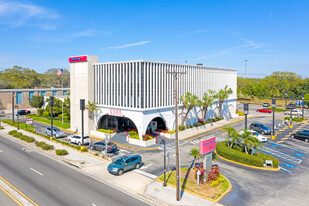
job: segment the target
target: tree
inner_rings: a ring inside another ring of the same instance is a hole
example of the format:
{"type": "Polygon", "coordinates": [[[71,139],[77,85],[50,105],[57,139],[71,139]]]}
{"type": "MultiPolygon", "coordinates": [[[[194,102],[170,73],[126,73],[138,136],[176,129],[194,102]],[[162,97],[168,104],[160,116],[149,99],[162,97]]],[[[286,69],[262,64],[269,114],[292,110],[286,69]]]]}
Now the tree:
{"type": "Polygon", "coordinates": [[[307,94],[306,93],[304,97],[304,101],[308,106],[309,104],[309,93],[308,93],[307,94]]]}
{"type": "Polygon", "coordinates": [[[185,115],[185,125],[187,129],[187,117],[190,111],[196,106],[200,103],[199,99],[196,95],[192,95],[189,93],[190,95],[187,96],[188,104],[187,111],[185,115]]]}
{"type": "Polygon", "coordinates": [[[228,143],[228,147],[232,148],[232,147],[234,143],[238,143],[242,140],[241,139],[237,131],[234,127],[228,126],[227,126],[222,129],[228,133],[228,135],[226,139],[225,139],[228,143]]]}
{"type": "Polygon", "coordinates": [[[30,68],[25,68],[18,66],[13,66],[13,68],[9,68],[4,70],[3,77],[10,87],[15,88],[34,88],[40,85],[40,81],[38,77],[39,74],[33,70],[29,69],[30,68]]]}
{"type": "MultiPolygon", "coordinates": [[[[96,114],[98,110],[99,112],[99,108],[98,105],[94,102],[92,102],[88,101],[88,105],[86,105],[86,109],[87,109],[90,115],[90,118],[95,120],[96,114]]],[[[97,127],[95,124],[95,128],[97,129],[97,127]]]]}
{"type": "Polygon", "coordinates": [[[68,70],[64,69],[62,75],[58,76],[57,73],[60,70],[57,68],[51,68],[43,74],[41,76],[42,86],[46,87],[50,87],[61,88],[62,86],[62,78],[63,80],[63,87],[65,88],[70,87],[70,74],[68,70]]]}
{"type": "Polygon", "coordinates": [[[200,159],[200,153],[198,149],[196,148],[192,148],[190,151],[189,155],[194,157],[194,162],[196,158],[200,159]]]}
{"type": "Polygon", "coordinates": [[[191,93],[187,92],[185,95],[180,97],[180,100],[183,104],[181,112],[181,125],[183,125],[183,118],[184,108],[185,110],[188,106],[188,103],[191,96],[191,93]]]}
{"type": "Polygon", "coordinates": [[[249,142],[249,146],[252,146],[251,155],[255,154],[254,153],[254,149],[256,149],[258,152],[258,148],[263,148],[263,146],[261,142],[255,137],[252,139],[253,140],[249,142]]]}
{"type": "Polygon", "coordinates": [[[29,101],[30,105],[35,108],[39,109],[42,108],[42,107],[44,103],[44,96],[42,95],[38,95],[40,96],[32,96],[31,100],[30,98],[29,101]]]}
{"type": "Polygon", "coordinates": [[[257,137],[254,137],[252,133],[247,130],[242,130],[243,132],[239,134],[242,139],[243,139],[243,143],[245,147],[245,151],[247,155],[248,153],[248,146],[253,145],[251,144],[255,144],[256,138],[257,137]]]}
{"type": "Polygon", "coordinates": [[[205,120],[207,116],[207,113],[208,107],[212,105],[214,101],[215,93],[215,91],[213,90],[208,90],[208,94],[206,93],[204,93],[204,95],[202,99],[201,104],[203,108],[202,110],[203,112],[203,117],[201,117],[205,120]]]}
{"type": "Polygon", "coordinates": [[[219,102],[219,117],[221,117],[222,107],[224,100],[226,100],[229,96],[229,95],[233,93],[232,89],[230,87],[229,89],[227,85],[223,88],[225,89],[220,89],[220,90],[215,96],[216,100],[217,98],[219,102]]]}

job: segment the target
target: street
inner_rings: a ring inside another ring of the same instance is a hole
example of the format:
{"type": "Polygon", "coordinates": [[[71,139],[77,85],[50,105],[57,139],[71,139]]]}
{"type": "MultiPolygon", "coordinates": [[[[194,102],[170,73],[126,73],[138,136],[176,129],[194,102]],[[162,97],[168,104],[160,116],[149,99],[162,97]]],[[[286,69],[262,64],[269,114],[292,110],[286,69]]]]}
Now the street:
{"type": "Polygon", "coordinates": [[[2,177],[13,185],[38,205],[63,205],[98,205],[148,205],[147,203],[123,192],[87,176],[74,169],[49,158],[43,155],[25,147],[0,135],[0,148],[2,152],[0,154],[0,173],[2,177]]]}

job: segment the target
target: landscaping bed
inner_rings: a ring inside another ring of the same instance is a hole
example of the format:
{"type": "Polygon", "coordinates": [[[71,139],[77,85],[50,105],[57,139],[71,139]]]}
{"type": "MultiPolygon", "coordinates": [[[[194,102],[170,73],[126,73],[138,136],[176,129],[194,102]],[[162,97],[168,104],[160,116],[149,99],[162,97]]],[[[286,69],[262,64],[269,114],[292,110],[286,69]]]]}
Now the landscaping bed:
{"type": "MultiPolygon", "coordinates": [[[[211,180],[207,180],[205,184],[201,179],[201,182],[199,186],[197,186],[197,181],[195,177],[196,168],[181,168],[181,174],[180,183],[181,189],[183,189],[187,191],[192,192],[207,198],[215,201],[223,195],[230,187],[230,182],[225,177],[221,175],[224,180],[216,186],[214,187],[211,186],[211,180]]],[[[166,175],[167,183],[176,186],[176,171],[172,171],[167,174],[166,175]]],[[[163,182],[164,180],[164,175],[163,175],[157,178],[159,180],[163,182]]]]}
{"type": "MultiPolygon", "coordinates": [[[[31,114],[30,115],[26,115],[26,117],[31,118],[36,121],[48,124],[49,124],[50,126],[51,122],[50,118],[39,116],[31,114]]],[[[70,128],[70,122],[64,121],[63,125],[61,120],[53,119],[53,125],[61,128],[68,129],[70,128]]]]}
{"type": "Polygon", "coordinates": [[[274,168],[278,168],[279,161],[278,159],[266,154],[258,153],[251,154],[247,154],[243,152],[244,148],[243,149],[241,145],[236,145],[231,148],[227,147],[227,142],[223,141],[225,142],[221,142],[216,145],[216,150],[217,154],[227,159],[244,164],[259,167],[264,167],[265,161],[266,160],[272,160],[273,162],[273,166],[274,168]]]}

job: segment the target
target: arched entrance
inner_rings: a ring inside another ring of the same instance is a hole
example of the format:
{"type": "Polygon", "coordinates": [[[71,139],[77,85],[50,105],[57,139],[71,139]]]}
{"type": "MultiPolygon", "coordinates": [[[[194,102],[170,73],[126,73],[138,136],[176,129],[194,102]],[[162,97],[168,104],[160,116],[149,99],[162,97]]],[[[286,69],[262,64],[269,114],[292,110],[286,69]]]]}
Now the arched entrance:
{"type": "Polygon", "coordinates": [[[155,118],[151,121],[150,122],[147,127],[146,130],[146,134],[149,134],[154,135],[154,132],[159,132],[163,130],[167,130],[166,124],[162,117],[157,117],[155,118]]]}
{"type": "Polygon", "coordinates": [[[98,122],[98,129],[107,129],[112,130],[116,128],[117,130],[117,132],[123,132],[128,130],[129,129],[133,129],[137,130],[137,128],[133,121],[131,119],[124,117],[115,116],[107,115],[103,115],[98,122]]]}

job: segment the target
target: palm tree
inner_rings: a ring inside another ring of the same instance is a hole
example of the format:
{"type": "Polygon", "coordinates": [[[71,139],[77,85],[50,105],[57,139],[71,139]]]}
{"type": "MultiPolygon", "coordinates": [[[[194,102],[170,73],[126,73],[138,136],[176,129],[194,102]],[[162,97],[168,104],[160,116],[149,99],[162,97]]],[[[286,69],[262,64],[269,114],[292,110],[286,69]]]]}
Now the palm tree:
{"type": "Polygon", "coordinates": [[[192,148],[190,151],[189,155],[194,157],[194,162],[196,158],[200,159],[200,153],[198,149],[196,148],[192,148]]]}
{"type": "Polygon", "coordinates": [[[185,115],[185,123],[187,129],[187,117],[190,111],[196,106],[200,103],[200,102],[199,98],[195,95],[191,95],[189,96],[188,97],[188,104],[189,106],[187,107],[187,111],[185,115]]]}
{"type": "Polygon", "coordinates": [[[243,139],[243,143],[245,147],[245,151],[247,155],[248,153],[248,146],[252,145],[256,141],[256,137],[254,137],[252,133],[246,130],[243,130],[243,132],[239,134],[242,139],[243,139]]]}
{"type": "Polygon", "coordinates": [[[225,99],[226,100],[229,96],[229,95],[233,93],[232,89],[230,87],[229,89],[227,85],[223,88],[225,89],[220,89],[220,90],[215,96],[216,100],[217,98],[219,102],[219,117],[221,117],[222,106],[225,99]]]}
{"type": "Polygon", "coordinates": [[[183,118],[184,108],[185,110],[188,106],[188,103],[191,96],[192,96],[191,93],[187,92],[185,95],[180,97],[180,101],[184,104],[183,105],[181,113],[181,125],[183,125],[183,118]]]}
{"type": "Polygon", "coordinates": [[[237,131],[234,127],[228,126],[227,126],[222,129],[228,133],[227,139],[226,137],[226,141],[228,142],[228,147],[232,148],[233,144],[236,143],[237,143],[241,141],[241,139],[237,131]]]}
{"type": "MultiPolygon", "coordinates": [[[[88,101],[88,105],[86,105],[86,109],[87,109],[90,115],[89,116],[92,120],[93,118],[96,123],[95,119],[97,111],[99,111],[99,109],[98,105],[94,102],[92,102],[88,101]]],[[[96,130],[97,129],[97,125],[95,125],[96,130]]]]}
{"type": "Polygon", "coordinates": [[[249,143],[252,147],[251,155],[252,154],[253,156],[254,152],[254,150],[255,148],[257,152],[259,147],[260,148],[262,149],[263,147],[262,143],[255,137],[254,137],[252,141],[249,143]]]}
{"type": "Polygon", "coordinates": [[[208,90],[208,94],[206,93],[204,93],[204,95],[202,99],[201,104],[203,108],[202,110],[203,112],[203,119],[206,120],[208,107],[212,105],[214,101],[215,97],[215,91],[213,90],[208,90]]]}

